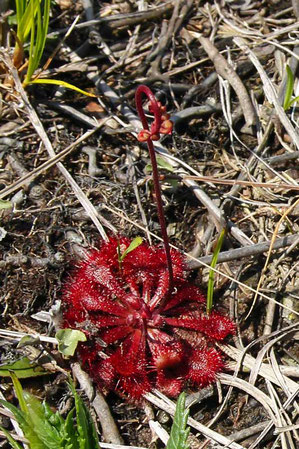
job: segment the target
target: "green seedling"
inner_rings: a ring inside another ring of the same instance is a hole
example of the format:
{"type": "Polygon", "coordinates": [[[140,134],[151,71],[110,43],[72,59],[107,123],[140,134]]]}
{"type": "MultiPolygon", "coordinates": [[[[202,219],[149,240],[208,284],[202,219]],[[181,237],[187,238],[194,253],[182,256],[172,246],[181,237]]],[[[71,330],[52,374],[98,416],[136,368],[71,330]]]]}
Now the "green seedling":
{"type": "Polygon", "coordinates": [[[189,409],[186,409],[185,404],[185,398],[186,396],[184,392],[182,392],[177,400],[176,409],[174,417],[173,424],[171,428],[170,436],[167,444],[166,449],[189,449],[189,445],[187,443],[188,436],[190,431],[190,429],[187,425],[188,418],[189,414],[189,409]]]}
{"type": "MultiPolygon", "coordinates": [[[[33,395],[23,390],[21,385],[16,375],[12,372],[11,377],[13,382],[15,393],[19,403],[19,408],[4,400],[0,400],[1,405],[5,407],[11,412],[21,428],[27,441],[30,449],[97,449],[100,447],[98,438],[94,423],[88,410],[84,403],[77,393],[72,382],[69,382],[69,387],[74,398],[75,406],[64,419],[58,412],[54,413],[46,402],[41,402],[33,395]]],[[[20,446],[4,428],[0,427],[7,437],[10,444],[13,449],[20,449],[20,446]]]]}
{"type": "Polygon", "coordinates": [[[217,241],[217,243],[214,251],[213,256],[211,263],[211,268],[209,272],[208,288],[207,293],[207,302],[206,309],[208,315],[211,311],[213,306],[213,301],[214,283],[215,273],[214,269],[217,263],[218,258],[220,250],[221,250],[226,233],[227,232],[225,228],[221,231],[221,232],[217,241]]]}
{"type": "Polygon", "coordinates": [[[37,73],[44,52],[48,31],[50,12],[50,4],[51,0],[15,0],[17,25],[16,41],[13,59],[13,63],[20,73],[25,72],[23,83],[24,88],[30,84],[52,84],[71,89],[88,96],[94,97],[95,95],[89,93],[71,84],[61,80],[41,78],[42,70],[37,73]],[[29,37],[30,39],[28,51],[28,61],[24,63],[24,50],[29,37]]]}
{"type": "Polygon", "coordinates": [[[121,253],[121,249],[119,245],[119,243],[117,249],[119,268],[120,266],[120,271],[122,268],[122,263],[126,256],[132,251],[142,244],[142,238],[139,236],[137,236],[137,237],[133,239],[129,246],[125,249],[123,253],[121,253]]]}
{"type": "MultiPolygon", "coordinates": [[[[33,395],[24,391],[16,375],[11,372],[11,377],[13,382],[15,393],[19,403],[19,408],[4,400],[0,400],[0,404],[5,407],[10,411],[21,428],[27,441],[29,449],[100,449],[99,441],[95,426],[89,411],[76,391],[72,381],[69,381],[68,385],[74,399],[74,408],[70,411],[65,419],[61,416],[58,412],[54,413],[46,402],[41,402],[33,395]]],[[[187,425],[189,411],[185,406],[185,394],[183,391],[178,398],[172,427],[166,449],[189,449],[187,441],[190,429],[187,425]]],[[[23,449],[5,428],[0,426],[1,431],[2,431],[13,449],[23,449]]]]}

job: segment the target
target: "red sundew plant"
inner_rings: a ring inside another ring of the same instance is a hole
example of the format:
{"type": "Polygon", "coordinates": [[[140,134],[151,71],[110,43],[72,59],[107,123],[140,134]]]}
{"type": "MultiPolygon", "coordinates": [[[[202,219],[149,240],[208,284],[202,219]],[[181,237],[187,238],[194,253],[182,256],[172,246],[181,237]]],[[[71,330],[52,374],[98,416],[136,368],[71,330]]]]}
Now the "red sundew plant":
{"type": "Polygon", "coordinates": [[[97,249],[93,249],[69,279],[65,286],[63,298],[66,305],[64,315],[64,326],[82,330],[87,335],[87,342],[80,345],[79,354],[86,369],[101,388],[113,390],[131,400],[139,400],[154,387],[173,397],[177,396],[186,385],[202,387],[214,381],[217,373],[223,369],[224,364],[220,352],[214,347],[216,341],[221,341],[228,335],[234,333],[234,325],[230,319],[214,311],[207,315],[205,311],[206,300],[200,289],[187,279],[188,271],[184,257],[177,250],[170,250],[166,230],[156,163],[152,141],[159,137],[160,133],[169,133],[173,129],[165,110],[146,86],[139,86],[136,92],[136,104],[144,129],[138,134],[138,140],[147,142],[151,156],[154,183],[164,247],[142,244],[126,255],[120,265],[118,256],[130,246],[130,239],[123,237],[112,237],[97,249]],[[141,94],[148,96],[150,104],[149,110],[155,115],[150,130],[142,106],[141,94]]]}

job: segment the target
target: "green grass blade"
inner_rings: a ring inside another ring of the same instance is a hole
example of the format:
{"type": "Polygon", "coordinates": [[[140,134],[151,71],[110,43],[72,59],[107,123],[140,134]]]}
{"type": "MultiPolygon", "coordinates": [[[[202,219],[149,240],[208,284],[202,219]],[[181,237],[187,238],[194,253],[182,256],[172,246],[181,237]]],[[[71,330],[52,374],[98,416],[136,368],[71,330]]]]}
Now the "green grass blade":
{"type": "Polygon", "coordinates": [[[42,37],[43,30],[42,21],[41,3],[39,6],[37,10],[37,14],[35,20],[35,39],[33,51],[33,59],[32,70],[30,78],[30,81],[36,69],[38,68],[40,60],[40,54],[42,55],[43,48],[41,49],[43,35],[42,37]]]}
{"type": "Polygon", "coordinates": [[[174,417],[173,424],[171,428],[170,436],[167,444],[166,449],[189,449],[189,445],[187,444],[187,440],[190,430],[187,426],[187,422],[189,413],[189,409],[185,409],[185,394],[183,391],[180,395],[177,401],[176,409],[174,417]]]}
{"type": "Polygon", "coordinates": [[[36,22],[37,26],[36,39],[34,51],[34,70],[31,75],[32,76],[34,72],[38,67],[40,63],[45,47],[48,30],[50,10],[50,0],[44,0],[43,5],[43,13],[40,7],[38,8],[37,13],[37,18],[36,22]]]}
{"type": "Polygon", "coordinates": [[[30,33],[31,29],[34,24],[34,19],[37,9],[39,5],[39,0],[29,0],[31,2],[27,3],[26,9],[23,10],[23,13],[18,24],[17,35],[21,42],[22,43],[24,43],[27,39],[30,33]]]}
{"type": "Polygon", "coordinates": [[[38,83],[51,84],[61,86],[78,92],[87,96],[94,97],[96,96],[89,93],[69,83],[60,80],[44,79],[38,79],[32,80],[33,75],[39,66],[45,47],[47,37],[49,22],[51,0],[30,0],[25,8],[24,0],[16,0],[17,15],[20,20],[18,24],[18,29],[17,33],[20,40],[23,44],[30,32],[30,40],[28,64],[27,72],[23,84],[24,88],[29,84],[38,83]],[[23,14],[21,17],[21,10],[23,14]]]}
{"type": "Polygon", "coordinates": [[[294,98],[290,101],[289,106],[290,108],[294,103],[298,102],[299,98],[299,96],[298,96],[294,98]]]}
{"type": "Polygon", "coordinates": [[[53,79],[37,78],[27,83],[30,84],[49,84],[56,85],[70,89],[87,96],[92,97],[96,97],[96,95],[92,94],[77,87],[67,82],[60,80],[53,79]]]}
{"type": "Polygon", "coordinates": [[[0,430],[4,433],[8,441],[13,449],[23,449],[17,442],[10,434],[6,429],[1,426],[0,425],[0,430]]]}
{"type": "Polygon", "coordinates": [[[14,415],[16,420],[22,428],[23,425],[26,425],[26,422],[24,413],[11,403],[4,400],[0,399],[0,404],[4,407],[5,407],[14,415]]]}
{"type": "Polygon", "coordinates": [[[44,0],[43,5],[43,10],[41,7],[40,1],[36,0],[35,3],[31,3],[31,29],[30,27],[31,35],[29,53],[29,58],[28,67],[25,79],[24,84],[25,85],[29,84],[35,71],[38,67],[43,54],[47,36],[49,20],[50,10],[50,0],[44,0]]]}
{"type": "MultiPolygon", "coordinates": [[[[30,14],[31,12],[30,19],[31,17],[30,40],[29,55],[28,66],[27,71],[25,79],[25,84],[29,82],[27,81],[30,80],[34,71],[35,64],[34,57],[35,36],[35,31],[36,33],[35,26],[35,22],[34,17],[35,19],[34,7],[35,5],[32,0],[31,4],[30,2],[31,7],[30,14]]],[[[38,8],[40,8],[39,1],[40,0],[37,0],[38,4],[38,8]]]]}
{"type": "Polygon", "coordinates": [[[17,24],[18,26],[21,22],[22,18],[23,17],[26,6],[26,0],[15,0],[16,8],[16,14],[17,24]]]}
{"type": "Polygon", "coordinates": [[[11,379],[12,379],[15,391],[15,393],[19,402],[20,408],[25,415],[29,414],[28,413],[28,408],[24,397],[24,393],[21,384],[18,379],[15,373],[11,372],[11,379]]]}
{"type": "Polygon", "coordinates": [[[25,399],[25,394],[19,381],[17,377],[14,373],[11,373],[11,377],[14,385],[15,393],[19,402],[20,410],[13,405],[5,401],[1,402],[6,407],[13,413],[25,436],[30,443],[30,448],[35,449],[47,449],[47,447],[42,443],[37,434],[34,427],[34,422],[31,421],[30,416],[30,412],[25,399]]]}
{"type": "Polygon", "coordinates": [[[283,108],[285,111],[288,110],[291,105],[291,98],[293,93],[294,83],[294,77],[293,73],[291,69],[287,64],[286,66],[287,80],[285,96],[284,99],[283,108]]]}
{"type": "Polygon", "coordinates": [[[39,49],[38,57],[40,62],[45,47],[48,31],[49,24],[50,10],[50,6],[51,0],[45,0],[43,13],[42,24],[42,30],[40,42],[39,49]]]}
{"type": "Polygon", "coordinates": [[[207,301],[206,310],[208,315],[210,313],[213,306],[213,301],[214,281],[215,273],[213,269],[216,265],[218,258],[219,253],[223,244],[224,238],[226,234],[226,229],[224,228],[221,232],[216,245],[211,263],[211,268],[209,272],[208,288],[207,295],[207,301]]]}

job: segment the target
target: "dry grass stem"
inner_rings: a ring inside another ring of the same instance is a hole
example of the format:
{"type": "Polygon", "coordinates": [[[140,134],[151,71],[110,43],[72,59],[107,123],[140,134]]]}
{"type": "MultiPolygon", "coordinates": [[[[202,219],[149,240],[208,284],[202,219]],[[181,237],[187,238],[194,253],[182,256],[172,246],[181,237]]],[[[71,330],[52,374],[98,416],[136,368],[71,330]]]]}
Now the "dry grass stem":
{"type": "Polygon", "coordinates": [[[109,407],[103,395],[99,392],[95,392],[91,381],[87,373],[83,371],[78,363],[74,363],[72,366],[72,371],[74,375],[90,401],[98,417],[100,422],[103,435],[105,442],[112,444],[121,445],[123,444],[123,440],[119,433],[118,429],[110,411],[109,407]]]}
{"type": "Polygon", "coordinates": [[[202,46],[209,56],[209,58],[213,61],[216,70],[218,74],[228,81],[234,90],[235,90],[240,102],[241,107],[245,118],[246,124],[249,128],[256,125],[256,114],[254,110],[252,102],[249,95],[240,78],[237,74],[233,68],[226,60],[218,51],[211,41],[203,36],[197,33],[192,33],[194,37],[198,39],[202,46]]]}
{"type": "MultiPolygon", "coordinates": [[[[67,389],[64,380],[69,372],[77,378],[100,429],[103,449],[142,449],[167,444],[175,403],[159,391],[147,393],[145,405],[127,404],[124,397],[97,391],[75,359],[63,359],[59,352],[50,313],[59,302],[67,274],[109,235],[141,236],[146,243],[161,243],[148,153],[136,137],[141,128],[133,98],[139,83],[146,84],[166,108],[174,125],[173,133],[154,143],[159,166],[162,197],[170,244],[185,256],[191,279],[206,293],[215,245],[224,226],[228,230],[216,264],[213,302],[214,308],[236,320],[237,334],[220,346],[226,365],[216,384],[195,392],[188,391],[190,447],[200,449],[216,447],[238,449],[270,448],[295,449],[298,439],[298,319],[299,169],[298,101],[283,109],[286,100],[292,101],[298,94],[299,47],[297,34],[299,27],[297,2],[224,1],[204,3],[180,0],[145,2],[106,2],[59,0],[51,4],[51,24],[40,70],[34,76],[64,79],[98,97],[94,100],[60,86],[33,84],[24,90],[21,83],[26,73],[12,67],[7,37],[7,7],[0,18],[0,200],[1,364],[25,356],[32,360],[47,353],[56,360],[42,367],[51,374],[33,379],[39,393],[57,409],[67,389]],[[34,344],[21,347],[16,346],[25,335],[34,336],[34,344]],[[289,65],[295,85],[290,87],[289,65]]],[[[153,119],[144,97],[143,105],[149,124],[153,119]]],[[[23,443],[25,437],[15,436],[23,443]]]]}
{"type": "MultiPolygon", "coordinates": [[[[188,418],[188,424],[193,428],[200,432],[205,436],[210,439],[231,449],[243,449],[245,448],[237,443],[232,442],[227,438],[212,430],[191,418],[188,418]]],[[[161,409],[165,411],[173,416],[175,409],[175,404],[167,399],[168,398],[163,398],[163,395],[159,394],[160,398],[156,395],[151,393],[146,393],[145,397],[149,402],[157,406],[161,409]]]]}

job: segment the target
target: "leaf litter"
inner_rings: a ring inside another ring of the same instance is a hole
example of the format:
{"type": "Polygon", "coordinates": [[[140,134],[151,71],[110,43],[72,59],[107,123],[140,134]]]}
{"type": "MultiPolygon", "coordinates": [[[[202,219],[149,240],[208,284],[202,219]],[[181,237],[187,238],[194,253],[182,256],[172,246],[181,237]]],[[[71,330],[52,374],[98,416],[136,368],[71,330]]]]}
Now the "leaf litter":
{"type": "MultiPolygon", "coordinates": [[[[242,257],[216,264],[214,304],[237,321],[238,331],[221,349],[227,353],[227,368],[208,397],[191,405],[189,423],[193,429],[189,436],[190,446],[203,447],[217,442],[218,447],[295,447],[298,442],[296,427],[296,380],[298,376],[298,178],[298,114],[295,102],[288,111],[283,109],[288,65],[295,78],[293,97],[296,98],[296,72],[298,65],[298,22],[296,2],[223,2],[178,1],[138,3],[111,1],[101,5],[96,2],[56,2],[53,6],[46,57],[51,53],[51,39],[60,40],[79,13],[80,18],[46,72],[47,79],[64,67],[58,77],[98,96],[99,112],[87,110],[90,99],[54,86],[35,85],[24,91],[15,72],[16,93],[1,84],[2,105],[0,129],[1,199],[9,201],[1,211],[1,227],[7,232],[1,242],[1,328],[1,363],[8,363],[29,355],[31,359],[49,352],[47,361],[60,368],[46,380],[51,391],[60,372],[71,367],[58,355],[53,326],[31,317],[42,311],[48,311],[60,298],[65,277],[90,247],[95,247],[114,230],[131,238],[150,235],[156,244],[160,236],[153,196],[148,154],[135,137],[141,128],[132,99],[139,83],[148,85],[170,112],[176,130],[154,148],[164,161],[160,165],[163,200],[171,244],[196,260],[197,267],[193,272],[194,281],[205,291],[209,276],[209,267],[204,265],[204,257],[211,255],[224,221],[229,232],[220,253],[243,249],[242,257]],[[28,346],[17,348],[16,344],[24,335],[43,336],[44,344],[30,351],[28,346]],[[80,150],[87,144],[95,149],[94,163],[101,172],[88,172],[90,154],[80,150]],[[9,154],[16,157],[28,176],[24,181],[8,158],[9,154]],[[245,101],[235,88],[236,73],[247,95],[245,101]],[[203,184],[191,176],[207,178],[203,184]],[[228,446],[230,435],[238,438],[228,446]],[[225,180],[235,180],[234,186],[225,180]]],[[[160,409],[172,414],[175,408],[168,398],[156,391],[145,396],[153,408],[128,406],[111,393],[106,400],[122,439],[106,436],[106,442],[147,447],[155,440],[155,431],[147,425],[150,418],[158,421],[160,409]]],[[[10,64],[8,51],[2,41],[1,67],[10,64]]],[[[169,433],[171,421],[163,424],[169,433]]],[[[57,408],[60,397],[52,404],[57,408]]]]}

